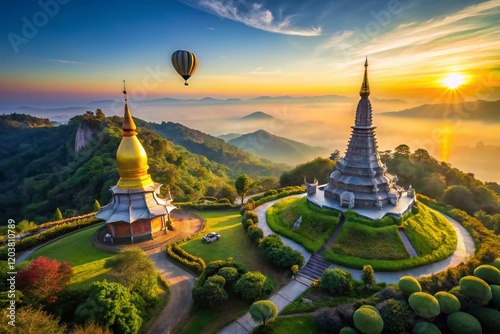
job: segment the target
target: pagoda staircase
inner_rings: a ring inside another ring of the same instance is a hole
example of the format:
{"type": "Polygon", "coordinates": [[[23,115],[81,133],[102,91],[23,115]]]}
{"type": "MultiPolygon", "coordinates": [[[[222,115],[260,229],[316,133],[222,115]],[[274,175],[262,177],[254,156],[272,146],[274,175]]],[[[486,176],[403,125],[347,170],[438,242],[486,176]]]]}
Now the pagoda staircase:
{"type": "Polygon", "coordinates": [[[300,271],[296,279],[299,281],[304,283],[308,285],[311,285],[313,281],[321,277],[324,270],[328,268],[331,264],[323,259],[321,255],[313,254],[310,258],[306,264],[300,271]]]}

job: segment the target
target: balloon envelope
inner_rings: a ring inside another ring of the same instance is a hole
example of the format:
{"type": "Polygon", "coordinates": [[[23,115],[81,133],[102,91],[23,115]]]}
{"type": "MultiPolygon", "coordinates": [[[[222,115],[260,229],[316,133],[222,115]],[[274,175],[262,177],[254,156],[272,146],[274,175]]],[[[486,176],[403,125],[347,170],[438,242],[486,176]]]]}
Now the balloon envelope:
{"type": "Polygon", "coordinates": [[[178,50],[173,53],[171,58],[173,66],[180,76],[181,75],[185,80],[185,85],[188,85],[187,81],[190,77],[196,70],[198,63],[196,56],[192,52],[185,50],[178,50]]]}

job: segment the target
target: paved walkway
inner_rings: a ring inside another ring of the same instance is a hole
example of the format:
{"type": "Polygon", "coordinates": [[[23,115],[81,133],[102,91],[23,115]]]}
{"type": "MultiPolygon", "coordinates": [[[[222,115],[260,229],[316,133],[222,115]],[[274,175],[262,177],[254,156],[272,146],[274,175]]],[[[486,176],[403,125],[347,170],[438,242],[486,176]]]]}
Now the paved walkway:
{"type": "MultiPolygon", "coordinates": [[[[468,257],[474,254],[475,248],[473,240],[470,235],[463,226],[448,216],[443,215],[451,223],[457,234],[457,247],[454,253],[444,260],[431,264],[398,272],[375,272],[375,277],[378,282],[397,283],[402,276],[409,275],[417,278],[430,275],[458,265],[468,257]]],[[[277,305],[279,313],[310,286],[311,282],[301,278],[300,273],[298,278],[292,280],[285,286],[268,299],[272,301],[277,305]]],[[[244,315],[222,329],[217,333],[222,334],[247,334],[252,332],[259,324],[253,321],[248,311],[244,315]]],[[[273,233],[268,226],[265,213],[267,209],[282,199],[278,199],[264,204],[254,209],[259,218],[258,226],[263,230],[265,236],[273,233]]],[[[309,252],[295,242],[281,236],[284,243],[301,252],[308,262],[311,255],[309,252]]],[[[361,270],[346,267],[332,264],[329,268],[341,268],[351,273],[356,280],[361,277],[361,270]]],[[[304,194],[289,196],[292,197],[302,197],[306,195],[304,194]]]]}
{"type": "Polygon", "coordinates": [[[418,255],[407,235],[403,229],[398,229],[398,232],[403,243],[410,257],[418,257],[418,255]]]}

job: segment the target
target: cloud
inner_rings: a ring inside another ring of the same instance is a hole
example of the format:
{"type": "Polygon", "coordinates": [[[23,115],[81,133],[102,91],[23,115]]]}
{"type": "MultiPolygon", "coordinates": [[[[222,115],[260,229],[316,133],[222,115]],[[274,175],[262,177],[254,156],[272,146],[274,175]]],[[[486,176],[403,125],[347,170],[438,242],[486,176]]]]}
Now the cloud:
{"type": "Polygon", "coordinates": [[[333,49],[339,49],[348,62],[361,59],[366,55],[370,58],[376,58],[378,68],[386,75],[401,75],[405,73],[426,73],[439,72],[454,67],[472,70],[493,68],[498,61],[498,52],[500,45],[500,0],[492,0],[469,6],[455,12],[423,21],[414,21],[378,30],[378,33],[371,33],[366,27],[360,26],[334,34],[318,49],[323,51],[333,49]],[[415,72],[418,67],[421,71],[415,72]]]}
{"type": "Polygon", "coordinates": [[[89,64],[89,63],[77,61],[67,60],[61,59],[57,59],[41,58],[41,60],[50,62],[54,62],[68,64],[89,64]]]}
{"type": "Polygon", "coordinates": [[[243,0],[237,1],[237,4],[231,0],[200,0],[195,3],[189,2],[184,2],[189,5],[196,8],[216,15],[220,17],[243,23],[247,26],[269,32],[288,35],[305,36],[317,36],[321,35],[322,29],[319,27],[304,29],[293,27],[292,16],[287,16],[278,21],[270,10],[265,8],[263,4],[255,3],[248,3],[243,0]]]}

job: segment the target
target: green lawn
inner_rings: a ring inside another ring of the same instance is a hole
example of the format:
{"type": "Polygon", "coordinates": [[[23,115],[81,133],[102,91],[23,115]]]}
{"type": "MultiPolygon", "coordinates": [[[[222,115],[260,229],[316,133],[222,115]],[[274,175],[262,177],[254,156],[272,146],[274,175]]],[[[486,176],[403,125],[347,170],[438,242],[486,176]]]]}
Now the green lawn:
{"type": "MultiPolygon", "coordinates": [[[[218,232],[221,236],[220,240],[208,244],[201,242],[201,236],[179,245],[186,251],[202,258],[206,263],[216,260],[222,260],[232,257],[235,262],[244,264],[250,270],[259,271],[273,278],[276,284],[276,289],[284,285],[289,277],[287,270],[280,271],[268,264],[258,250],[257,246],[250,242],[241,224],[241,217],[237,211],[200,211],[195,213],[207,220],[207,232],[218,232]]],[[[250,308],[251,302],[230,296],[229,300],[218,307],[207,309],[201,309],[193,308],[186,323],[182,325],[179,332],[184,334],[215,333],[221,328],[235,319],[250,308]]]]}
{"type": "Polygon", "coordinates": [[[456,248],[457,238],[455,231],[449,222],[440,214],[430,209],[422,204],[418,204],[419,213],[406,220],[402,225],[405,229],[407,235],[419,256],[430,254],[435,251],[442,251],[450,253],[456,248]]]}
{"type": "Polygon", "coordinates": [[[404,259],[409,257],[404,245],[398,233],[396,225],[382,227],[376,228],[359,223],[346,222],[331,247],[331,250],[336,253],[368,259],[383,259],[387,260],[404,259]]]}
{"type": "Polygon", "coordinates": [[[256,329],[253,333],[256,334],[265,334],[269,333],[276,334],[289,334],[293,333],[308,334],[322,334],[323,332],[319,330],[316,326],[313,315],[300,315],[302,316],[284,317],[280,317],[276,318],[273,322],[268,323],[265,327],[261,326],[256,329]]]}
{"type": "Polygon", "coordinates": [[[106,260],[114,255],[114,253],[105,252],[93,246],[91,241],[92,235],[103,225],[98,225],[70,235],[49,244],[37,250],[28,257],[28,260],[34,259],[41,256],[67,262],[73,265],[74,274],[71,281],[72,287],[85,287],[89,285],[93,282],[107,278],[107,273],[109,269],[104,267],[106,260]]]}
{"type": "Polygon", "coordinates": [[[309,205],[306,198],[287,198],[277,203],[268,209],[266,216],[270,227],[275,232],[285,236],[303,245],[310,252],[315,253],[323,247],[334,230],[338,223],[337,213],[331,210],[317,208],[313,205],[309,205]],[[293,226],[297,219],[302,216],[302,221],[299,228],[293,230],[293,226]]]}

